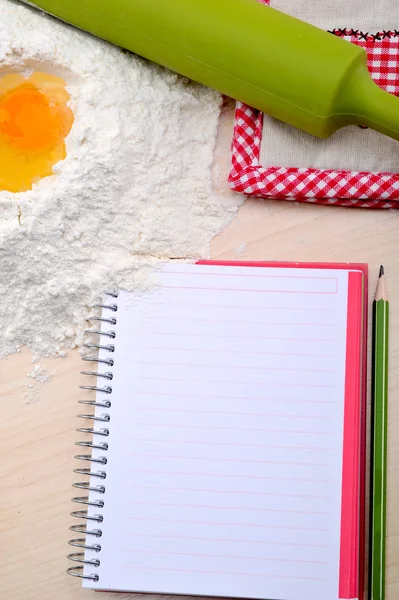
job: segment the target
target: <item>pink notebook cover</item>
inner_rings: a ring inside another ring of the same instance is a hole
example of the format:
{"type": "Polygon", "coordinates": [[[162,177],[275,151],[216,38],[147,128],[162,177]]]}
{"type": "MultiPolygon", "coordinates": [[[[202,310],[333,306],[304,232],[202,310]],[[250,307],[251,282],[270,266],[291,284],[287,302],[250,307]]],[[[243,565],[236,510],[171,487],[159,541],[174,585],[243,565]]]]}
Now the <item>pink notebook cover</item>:
{"type": "Polygon", "coordinates": [[[366,264],[348,263],[314,263],[268,262],[204,261],[199,261],[199,264],[229,266],[336,269],[349,270],[348,295],[347,345],[345,396],[344,439],[342,493],[339,598],[343,600],[353,599],[364,600],[365,551],[365,478],[366,456],[366,427],[367,421],[366,404],[367,364],[367,329],[368,319],[367,310],[368,268],[366,264]]]}

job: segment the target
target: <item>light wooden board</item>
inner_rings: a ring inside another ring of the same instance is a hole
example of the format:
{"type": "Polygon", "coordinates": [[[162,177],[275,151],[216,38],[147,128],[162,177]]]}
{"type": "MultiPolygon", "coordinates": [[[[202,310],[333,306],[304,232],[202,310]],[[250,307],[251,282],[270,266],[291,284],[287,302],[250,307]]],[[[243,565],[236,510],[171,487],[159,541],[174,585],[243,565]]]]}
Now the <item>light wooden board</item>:
{"type": "MultiPolygon", "coordinates": [[[[69,530],[72,519],[68,514],[76,507],[71,502],[74,464],[73,456],[76,452],[78,399],[84,398],[78,386],[84,382],[80,372],[82,366],[78,353],[74,350],[66,358],[40,361],[52,375],[52,380],[44,384],[37,384],[36,401],[27,403],[23,396],[28,390],[25,385],[32,382],[26,375],[33,369],[29,352],[25,351],[0,362],[0,408],[1,412],[0,451],[0,575],[1,597],[12,600],[74,600],[96,598],[122,600],[132,595],[97,593],[82,590],[79,581],[66,576],[69,530]]],[[[397,600],[399,596],[399,406],[395,399],[399,394],[399,213],[293,204],[284,202],[258,200],[246,202],[235,221],[213,242],[212,255],[215,259],[326,261],[362,261],[370,263],[370,289],[373,294],[380,262],[385,265],[391,303],[390,400],[389,425],[387,600],[397,600]]],[[[227,178],[233,113],[230,105],[224,115],[215,170],[219,183],[227,178]]]]}

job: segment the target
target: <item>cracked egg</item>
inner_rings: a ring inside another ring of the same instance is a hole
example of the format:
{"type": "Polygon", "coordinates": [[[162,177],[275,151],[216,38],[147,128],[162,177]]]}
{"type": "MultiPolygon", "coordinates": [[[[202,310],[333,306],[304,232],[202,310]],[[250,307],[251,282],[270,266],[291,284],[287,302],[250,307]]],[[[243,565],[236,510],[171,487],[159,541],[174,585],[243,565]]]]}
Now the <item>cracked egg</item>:
{"type": "Polygon", "coordinates": [[[22,192],[32,189],[32,185],[43,178],[53,174],[53,166],[66,157],[65,139],[69,133],[74,120],[73,114],[68,105],[70,97],[61,78],[45,73],[35,72],[28,79],[19,74],[10,74],[0,77],[0,189],[12,192],[22,192]]]}

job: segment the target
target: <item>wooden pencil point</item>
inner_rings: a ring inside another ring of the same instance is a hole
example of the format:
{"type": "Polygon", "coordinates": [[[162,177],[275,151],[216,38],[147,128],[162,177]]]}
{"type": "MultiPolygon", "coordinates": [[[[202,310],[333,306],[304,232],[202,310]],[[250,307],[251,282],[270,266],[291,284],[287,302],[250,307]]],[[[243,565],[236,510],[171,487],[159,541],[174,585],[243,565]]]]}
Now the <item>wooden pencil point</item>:
{"type": "Polygon", "coordinates": [[[388,300],[385,282],[384,267],[382,266],[381,265],[379,277],[377,285],[375,297],[375,301],[377,302],[381,300],[387,301],[388,300]]]}

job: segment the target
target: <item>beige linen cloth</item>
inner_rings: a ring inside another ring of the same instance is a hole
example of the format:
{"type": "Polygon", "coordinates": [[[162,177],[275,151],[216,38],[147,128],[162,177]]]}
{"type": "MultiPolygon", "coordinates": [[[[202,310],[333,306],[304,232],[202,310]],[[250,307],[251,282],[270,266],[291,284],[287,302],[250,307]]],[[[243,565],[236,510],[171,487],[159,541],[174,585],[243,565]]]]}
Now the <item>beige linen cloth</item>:
{"type": "MultiPolygon", "coordinates": [[[[265,115],[263,129],[260,158],[261,167],[269,167],[273,166],[379,172],[399,173],[399,142],[368,129],[362,129],[356,126],[344,128],[326,140],[320,140],[265,115]]],[[[399,0],[271,0],[271,6],[286,13],[327,30],[338,28],[358,29],[365,32],[375,33],[379,31],[399,29],[399,0]]]]}

